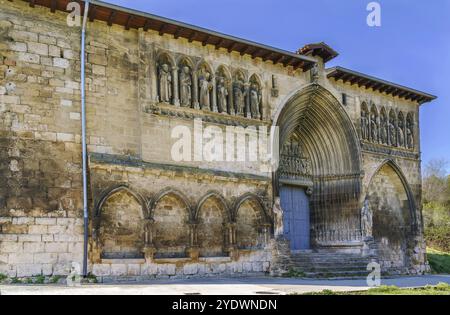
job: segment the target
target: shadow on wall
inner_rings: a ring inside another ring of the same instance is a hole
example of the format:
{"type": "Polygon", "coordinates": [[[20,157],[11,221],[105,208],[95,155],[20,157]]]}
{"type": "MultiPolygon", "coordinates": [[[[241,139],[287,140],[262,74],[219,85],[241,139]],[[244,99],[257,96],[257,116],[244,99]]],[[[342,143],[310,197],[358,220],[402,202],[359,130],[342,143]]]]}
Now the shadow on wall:
{"type": "Polygon", "coordinates": [[[250,250],[264,249],[266,228],[268,223],[262,203],[257,196],[248,195],[243,198],[238,199],[232,210],[227,201],[219,193],[210,193],[201,199],[194,211],[188,199],[180,192],[170,189],[164,190],[150,204],[148,212],[141,197],[127,188],[115,189],[112,194],[108,194],[99,205],[101,211],[97,212],[99,249],[102,259],[135,259],[144,258],[145,249],[149,247],[154,248],[154,258],[164,259],[169,258],[189,258],[189,251],[193,248],[198,249],[199,257],[227,257],[231,249],[250,250]],[[146,234],[146,222],[151,222],[151,241],[146,234]]]}

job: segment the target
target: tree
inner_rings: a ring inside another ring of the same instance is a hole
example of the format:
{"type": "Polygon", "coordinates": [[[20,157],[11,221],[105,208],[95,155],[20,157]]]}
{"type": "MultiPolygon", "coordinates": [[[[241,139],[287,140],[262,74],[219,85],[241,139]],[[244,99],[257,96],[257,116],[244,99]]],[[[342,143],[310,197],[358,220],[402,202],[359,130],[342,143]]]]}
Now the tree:
{"type": "Polygon", "coordinates": [[[449,198],[448,194],[449,190],[449,185],[447,177],[447,169],[448,161],[443,159],[435,159],[437,160],[432,160],[426,165],[424,169],[423,188],[423,197],[425,203],[431,203],[446,204],[449,198]]]}

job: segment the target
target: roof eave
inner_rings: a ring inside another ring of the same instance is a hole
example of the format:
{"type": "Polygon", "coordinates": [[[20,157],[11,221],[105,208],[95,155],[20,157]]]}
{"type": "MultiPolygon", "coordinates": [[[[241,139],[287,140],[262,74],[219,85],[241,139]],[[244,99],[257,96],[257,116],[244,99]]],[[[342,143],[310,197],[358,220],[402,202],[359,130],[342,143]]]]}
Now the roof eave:
{"type": "Polygon", "coordinates": [[[437,99],[437,96],[394,83],[368,75],[338,66],[326,70],[327,72],[327,77],[337,80],[341,79],[345,82],[351,82],[351,84],[358,84],[359,87],[363,86],[366,88],[373,88],[380,92],[389,92],[390,95],[399,97],[419,103],[421,105],[437,99]]]}

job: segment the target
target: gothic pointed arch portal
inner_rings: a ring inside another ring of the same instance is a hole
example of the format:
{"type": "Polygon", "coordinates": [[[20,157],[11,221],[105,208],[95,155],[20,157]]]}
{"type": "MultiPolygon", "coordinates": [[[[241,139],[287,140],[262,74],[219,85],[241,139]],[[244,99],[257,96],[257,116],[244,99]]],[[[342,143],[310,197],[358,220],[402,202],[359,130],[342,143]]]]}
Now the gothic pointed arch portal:
{"type": "Polygon", "coordinates": [[[329,91],[317,84],[310,84],[291,97],[281,110],[275,122],[280,129],[280,167],[275,175],[274,190],[281,199],[281,203],[284,213],[284,223],[285,237],[290,240],[292,250],[302,250],[314,248],[351,244],[361,240],[359,198],[361,190],[361,149],[356,130],[342,105],[329,91]]]}

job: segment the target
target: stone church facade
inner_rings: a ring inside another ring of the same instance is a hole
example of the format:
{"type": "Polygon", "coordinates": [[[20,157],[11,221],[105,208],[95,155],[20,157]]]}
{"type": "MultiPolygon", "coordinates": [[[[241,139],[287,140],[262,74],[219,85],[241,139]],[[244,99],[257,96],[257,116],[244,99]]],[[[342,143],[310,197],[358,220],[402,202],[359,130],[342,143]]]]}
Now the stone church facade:
{"type": "MultiPolygon", "coordinates": [[[[335,273],[348,275],[356,265],[364,271],[367,262],[376,261],[389,273],[425,273],[427,269],[421,207],[421,178],[419,106],[436,98],[431,95],[340,67],[328,68],[326,63],[339,55],[324,43],[308,45],[292,53],[173,21],[91,0],[86,39],[86,88],[89,210],[88,257],[89,272],[99,277],[182,277],[219,275],[234,276],[265,273],[279,275],[292,270],[320,276],[320,270],[307,270],[311,263],[325,266],[333,272],[333,265],[349,264],[335,273]],[[179,125],[196,136],[195,120],[223,131],[228,127],[278,128],[280,167],[272,172],[262,171],[258,163],[196,160],[174,162],[172,130],[179,125]]],[[[82,265],[84,237],[83,206],[80,61],[80,27],[67,26],[67,1],[0,1],[0,273],[14,277],[68,275],[74,262],[82,265]]]]}

